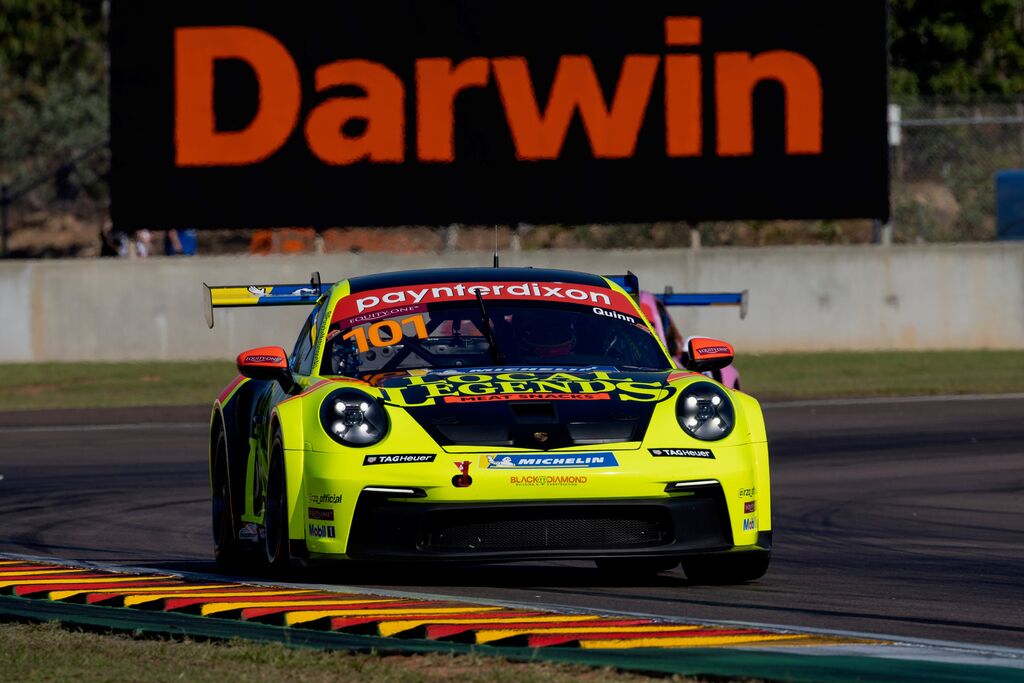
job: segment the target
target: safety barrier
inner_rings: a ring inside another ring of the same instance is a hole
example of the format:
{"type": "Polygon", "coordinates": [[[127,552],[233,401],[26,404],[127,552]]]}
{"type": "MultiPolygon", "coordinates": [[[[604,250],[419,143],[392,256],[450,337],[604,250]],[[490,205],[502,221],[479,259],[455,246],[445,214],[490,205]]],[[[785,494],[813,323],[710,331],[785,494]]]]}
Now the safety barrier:
{"type": "MultiPolygon", "coordinates": [[[[743,248],[610,251],[556,250],[502,254],[501,264],[566,268],[601,273],[619,273],[628,268],[639,275],[641,287],[658,292],[671,285],[676,292],[749,290],[749,315],[742,321],[733,309],[713,307],[673,309],[672,314],[683,333],[721,337],[733,343],[738,353],[835,350],[1024,349],[1024,243],[945,245],[743,248]]],[[[269,282],[304,282],[315,269],[327,279],[403,269],[491,265],[490,253],[461,252],[437,254],[340,254],[305,256],[156,258],[133,260],[8,261],[0,263],[0,361],[149,360],[232,358],[242,349],[271,343],[291,348],[306,310],[302,307],[261,310],[237,309],[218,314],[217,327],[208,331],[203,312],[202,283],[247,285],[269,282]]]]}

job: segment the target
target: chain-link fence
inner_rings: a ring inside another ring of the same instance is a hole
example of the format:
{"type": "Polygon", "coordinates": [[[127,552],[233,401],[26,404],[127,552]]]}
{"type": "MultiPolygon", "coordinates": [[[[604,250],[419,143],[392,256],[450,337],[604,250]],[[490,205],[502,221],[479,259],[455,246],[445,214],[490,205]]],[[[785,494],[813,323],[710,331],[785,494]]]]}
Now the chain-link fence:
{"type": "MultiPolygon", "coordinates": [[[[1024,101],[959,104],[931,101],[899,105],[898,143],[892,147],[892,240],[898,243],[968,241],[986,241],[996,239],[995,174],[1002,169],[1024,168],[1024,101]]],[[[5,209],[8,229],[7,254],[15,257],[99,255],[103,242],[101,232],[109,217],[109,150],[104,140],[68,153],[65,162],[0,188],[0,208],[5,209]]],[[[522,249],[635,247],[748,246],[794,244],[854,244],[878,241],[882,233],[876,223],[866,220],[710,222],[693,225],[678,222],[603,226],[521,226],[516,230],[500,229],[502,248],[513,245],[522,249]]],[[[424,250],[485,248],[494,238],[493,226],[474,228],[444,227],[394,228],[388,245],[408,244],[401,250],[424,250]]],[[[276,242],[297,243],[292,237],[240,231],[211,231],[200,235],[200,250],[207,253],[279,251],[276,242]]],[[[307,232],[300,250],[356,251],[382,249],[377,232],[367,227],[307,232]]],[[[160,227],[156,209],[153,227],[160,227]]]]}
{"type": "Polygon", "coordinates": [[[899,144],[893,147],[892,172],[892,211],[894,240],[900,242],[977,241],[993,240],[996,236],[995,173],[1005,169],[1024,168],[1024,100],[1014,102],[955,104],[934,101],[900,105],[899,144]]]}
{"type": "Polygon", "coordinates": [[[46,170],[36,171],[35,175],[25,175],[13,182],[0,183],[0,255],[18,257],[94,256],[100,254],[102,246],[101,234],[110,214],[109,187],[110,155],[108,142],[103,140],[68,154],[64,161],[46,170]]]}

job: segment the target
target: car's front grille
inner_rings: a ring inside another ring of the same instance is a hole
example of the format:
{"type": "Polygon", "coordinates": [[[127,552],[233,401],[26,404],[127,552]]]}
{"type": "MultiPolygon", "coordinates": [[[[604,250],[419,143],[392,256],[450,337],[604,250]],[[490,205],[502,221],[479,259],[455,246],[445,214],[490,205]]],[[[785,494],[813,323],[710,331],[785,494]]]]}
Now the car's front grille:
{"type": "Polygon", "coordinates": [[[408,412],[440,446],[490,446],[499,448],[511,446],[541,451],[547,451],[574,446],[630,442],[642,440],[651,418],[654,404],[637,402],[623,406],[622,402],[534,400],[529,402],[505,402],[429,405],[413,408],[408,412]],[[593,403],[603,404],[596,408],[593,403]]]}
{"type": "Polygon", "coordinates": [[[720,486],[710,486],[695,490],[692,495],[652,499],[635,499],[460,503],[398,500],[364,493],[357,502],[346,552],[354,559],[495,560],[650,555],[727,548],[732,542],[728,513],[720,486]]]}
{"type": "Polygon", "coordinates": [[[416,544],[421,550],[439,552],[617,549],[654,546],[671,543],[673,539],[672,523],[667,511],[658,507],[617,508],[605,506],[586,508],[576,506],[569,508],[544,507],[504,510],[496,514],[481,514],[478,510],[471,517],[454,510],[429,514],[416,544]]]}

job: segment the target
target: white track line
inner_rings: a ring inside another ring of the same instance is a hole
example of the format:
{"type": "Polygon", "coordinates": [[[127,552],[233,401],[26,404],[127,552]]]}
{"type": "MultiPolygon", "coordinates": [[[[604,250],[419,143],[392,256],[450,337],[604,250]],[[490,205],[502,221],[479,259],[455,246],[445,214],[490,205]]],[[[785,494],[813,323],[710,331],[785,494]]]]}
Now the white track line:
{"type": "Polygon", "coordinates": [[[0,434],[11,433],[39,433],[72,432],[125,431],[143,431],[159,429],[164,430],[191,430],[210,427],[208,422],[141,422],[140,423],[122,424],[67,425],[8,427],[0,427],[0,434]]]}
{"type": "MultiPolygon", "coordinates": [[[[99,562],[85,562],[46,557],[6,553],[0,553],[0,558],[57,563],[78,567],[99,569],[119,573],[172,575],[191,580],[222,582],[226,581],[261,586],[268,586],[424,600],[457,601],[514,609],[542,610],[566,614],[587,614],[608,617],[634,617],[669,622],[684,622],[716,626],[736,626],[777,631],[887,641],[888,645],[846,645],[787,648],[787,652],[806,654],[810,656],[845,654],[876,657],[1004,667],[1024,670],[1024,649],[885,635],[872,633],[745,621],[696,619],[643,612],[584,608],[547,602],[520,602],[421,592],[373,589],[348,585],[272,582],[226,577],[215,573],[171,571],[99,562]]],[[[748,646],[740,649],[779,651],[775,648],[748,646]]]]}

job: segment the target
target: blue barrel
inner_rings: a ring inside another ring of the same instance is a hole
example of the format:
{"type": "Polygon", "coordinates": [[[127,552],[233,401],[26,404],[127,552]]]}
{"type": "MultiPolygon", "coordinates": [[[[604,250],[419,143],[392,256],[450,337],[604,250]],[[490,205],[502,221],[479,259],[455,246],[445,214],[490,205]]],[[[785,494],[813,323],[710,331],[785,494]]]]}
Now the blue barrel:
{"type": "Polygon", "coordinates": [[[997,238],[1001,240],[1024,240],[1024,170],[1015,169],[996,172],[997,234],[997,238]]]}

